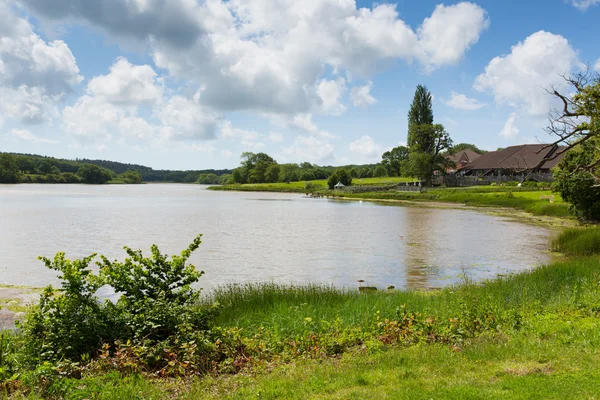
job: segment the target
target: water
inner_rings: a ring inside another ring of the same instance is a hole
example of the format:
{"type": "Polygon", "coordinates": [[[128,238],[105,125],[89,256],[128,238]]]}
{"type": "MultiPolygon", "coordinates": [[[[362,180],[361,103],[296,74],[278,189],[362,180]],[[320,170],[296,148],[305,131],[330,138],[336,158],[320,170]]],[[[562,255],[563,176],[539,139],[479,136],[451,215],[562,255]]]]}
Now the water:
{"type": "Polygon", "coordinates": [[[124,259],[123,245],[147,250],[154,243],[170,254],[185,249],[196,234],[204,233],[203,243],[190,260],[206,274],[201,279],[201,286],[207,289],[221,284],[266,281],[285,283],[316,283],[355,288],[359,279],[372,286],[416,289],[442,286],[456,282],[465,274],[475,280],[491,278],[498,274],[524,270],[548,261],[547,246],[551,231],[472,211],[379,205],[366,202],[349,202],[305,198],[295,194],[225,192],[208,191],[200,185],[149,184],[97,186],[73,185],[0,185],[0,283],[37,286],[56,283],[55,272],[46,269],[36,257],[40,255],[51,257],[58,251],[66,252],[68,258],[76,258],[98,252],[112,258],[124,259]]]}

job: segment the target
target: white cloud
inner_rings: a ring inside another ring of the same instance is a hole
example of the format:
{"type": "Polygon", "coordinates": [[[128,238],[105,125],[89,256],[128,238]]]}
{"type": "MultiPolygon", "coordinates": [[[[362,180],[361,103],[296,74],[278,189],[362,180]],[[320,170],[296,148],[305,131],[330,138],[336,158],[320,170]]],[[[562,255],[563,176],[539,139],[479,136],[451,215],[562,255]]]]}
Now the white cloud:
{"type": "Polygon", "coordinates": [[[353,102],[353,105],[357,107],[361,107],[365,108],[376,103],[377,101],[370,93],[373,86],[373,83],[369,81],[367,85],[361,86],[352,87],[350,96],[353,102]]]}
{"type": "Polygon", "coordinates": [[[77,141],[89,144],[103,143],[114,138],[122,142],[127,139],[138,140],[162,140],[189,141],[214,139],[221,119],[217,113],[208,109],[200,104],[200,90],[192,98],[176,94],[169,98],[165,97],[161,83],[153,69],[147,65],[137,66],[120,57],[110,68],[109,74],[95,77],[91,79],[86,90],[87,94],[83,95],[71,106],[65,107],[62,112],[63,125],[66,132],[74,136],[77,141]],[[152,115],[156,121],[151,120],[140,112],[141,107],[154,104],[152,115]]]}
{"type": "Polygon", "coordinates": [[[500,133],[500,137],[501,136],[507,139],[514,139],[518,137],[520,132],[516,125],[516,113],[512,112],[510,115],[500,133]]]}
{"type": "Polygon", "coordinates": [[[600,72],[600,57],[596,62],[594,66],[594,70],[597,72],[600,72]]]}
{"type": "Polygon", "coordinates": [[[229,150],[223,150],[221,151],[221,155],[222,155],[227,158],[232,158],[233,156],[233,152],[229,150]]]}
{"type": "Polygon", "coordinates": [[[268,138],[271,142],[275,143],[279,143],[283,141],[284,139],[283,134],[278,132],[270,132],[268,136],[268,138]]]}
{"type": "Polygon", "coordinates": [[[29,131],[25,129],[14,129],[8,134],[14,138],[34,143],[39,143],[56,144],[60,141],[41,137],[37,136],[33,134],[29,131]]]}
{"type": "Polygon", "coordinates": [[[517,107],[524,106],[531,115],[544,115],[550,110],[552,97],[546,90],[552,86],[560,87],[565,83],[561,75],[569,73],[578,63],[577,54],[564,37],[543,31],[539,31],[526,38],[525,41],[513,46],[511,53],[505,56],[499,56],[490,61],[484,72],[476,78],[474,86],[477,90],[489,92],[494,95],[496,102],[517,107]]]}
{"type": "Polygon", "coordinates": [[[320,109],[327,114],[339,116],[345,112],[347,108],[339,101],[344,95],[347,89],[344,78],[340,78],[336,80],[327,80],[325,79],[321,80],[317,86],[316,92],[320,99],[321,105],[320,109]]]}
{"type": "Polygon", "coordinates": [[[145,103],[151,104],[160,100],[162,96],[162,88],[157,80],[157,75],[153,68],[148,65],[137,66],[132,64],[125,58],[119,57],[110,68],[110,74],[94,77],[89,83],[87,89],[90,94],[113,104],[126,105],[137,105],[145,103]]]}
{"type": "Polygon", "coordinates": [[[252,131],[236,128],[233,127],[230,121],[226,121],[222,124],[220,134],[220,138],[225,139],[232,140],[236,142],[241,144],[245,151],[255,151],[260,149],[264,147],[264,143],[260,142],[259,139],[261,135],[259,133],[252,131]]]}
{"type": "Polygon", "coordinates": [[[446,101],[442,100],[445,104],[452,108],[461,110],[465,110],[470,111],[479,109],[485,107],[486,105],[478,101],[477,99],[469,98],[463,94],[457,93],[452,91],[450,99],[446,101]]]}
{"type": "Polygon", "coordinates": [[[339,79],[333,81],[322,78],[325,71],[332,69],[341,76],[345,73],[363,76],[368,75],[395,60],[418,61],[428,72],[440,66],[458,63],[488,25],[486,12],[474,3],[464,2],[449,6],[440,5],[415,31],[403,21],[394,4],[376,4],[371,8],[358,8],[353,0],[298,1],[294,0],[213,0],[201,2],[194,0],[97,0],[93,2],[86,0],[20,0],[38,15],[53,22],[82,21],[101,28],[118,38],[125,37],[147,45],[157,66],[168,71],[172,77],[187,79],[199,87],[203,87],[202,104],[222,112],[232,110],[253,110],[261,113],[291,115],[321,112],[336,115],[343,113],[346,107],[340,102],[346,88],[339,79]]]}
{"type": "Polygon", "coordinates": [[[350,143],[349,147],[350,151],[358,155],[369,159],[373,159],[380,158],[383,152],[381,146],[375,143],[372,137],[366,135],[350,143]]]}
{"type": "Polygon", "coordinates": [[[6,2],[0,1],[0,15],[2,15],[2,23],[0,29],[0,111],[12,118],[24,123],[42,123],[51,117],[56,105],[67,94],[73,91],[73,87],[82,81],[75,59],[68,46],[63,41],[58,40],[47,43],[34,32],[32,26],[24,19],[17,16],[6,2]]]}
{"type": "Polygon", "coordinates": [[[201,140],[214,139],[216,136],[218,125],[221,118],[218,114],[206,108],[199,103],[199,96],[196,96],[192,99],[177,95],[170,98],[167,102],[156,109],[154,113],[161,123],[160,132],[164,138],[178,140],[201,140]]]}
{"type": "Polygon", "coordinates": [[[571,0],[573,5],[577,8],[582,11],[586,11],[588,8],[598,4],[600,4],[600,0],[571,0]]]}
{"type": "Polygon", "coordinates": [[[472,3],[464,2],[451,6],[437,5],[431,17],[426,19],[418,30],[419,48],[423,50],[422,61],[427,68],[431,70],[447,64],[454,64],[461,60],[469,48],[479,40],[481,32],[489,26],[489,20],[485,11],[480,7],[472,3]]]}
{"type": "Polygon", "coordinates": [[[288,127],[289,126],[298,130],[301,132],[327,139],[336,138],[336,136],[324,130],[320,130],[314,123],[312,119],[312,114],[298,114],[288,123],[288,127]]]}
{"type": "Polygon", "coordinates": [[[297,136],[291,146],[283,149],[283,157],[289,162],[294,162],[307,161],[323,165],[326,164],[332,164],[335,160],[335,154],[333,146],[324,139],[312,136],[297,136]]]}

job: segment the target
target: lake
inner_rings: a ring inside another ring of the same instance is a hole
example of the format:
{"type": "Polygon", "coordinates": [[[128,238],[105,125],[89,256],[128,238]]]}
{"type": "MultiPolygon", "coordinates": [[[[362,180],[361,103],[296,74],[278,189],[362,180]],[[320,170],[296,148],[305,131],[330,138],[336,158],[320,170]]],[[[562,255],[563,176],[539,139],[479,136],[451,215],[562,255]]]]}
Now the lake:
{"type": "Polygon", "coordinates": [[[149,255],[149,246],[155,242],[163,252],[176,253],[187,247],[196,234],[203,233],[203,243],[190,260],[205,273],[199,286],[208,289],[222,284],[267,281],[286,283],[315,283],[355,288],[359,279],[371,286],[417,289],[439,287],[457,282],[465,276],[478,281],[504,273],[526,270],[550,260],[547,250],[551,230],[469,210],[380,205],[367,202],[309,199],[297,194],[222,192],[209,191],[201,185],[162,184],[86,186],[85,185],[0,185],[0,284],[39,286],[57,282],[55,272],[46,269],[36,256],[53,257],[56,252],[63,251],[72,259],[98,252],[110,258],[124,259],[123,245],[144,249],[149,255]]]}

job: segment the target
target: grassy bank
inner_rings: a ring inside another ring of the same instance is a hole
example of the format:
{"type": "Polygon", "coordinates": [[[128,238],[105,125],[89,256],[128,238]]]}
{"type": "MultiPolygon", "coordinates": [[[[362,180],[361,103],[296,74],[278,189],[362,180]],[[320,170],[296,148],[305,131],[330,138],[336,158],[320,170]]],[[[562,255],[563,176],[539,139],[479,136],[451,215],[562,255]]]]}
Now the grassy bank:
{"type": "MultiPolygon", "coordinates": [[[[300,180],[299,182],[281,183],[244,184],[237,184],[218,186],[211,186],[209,190],[227,191],[269,192],[296,193],[306,193],[305,186],[306,182],[300,180]]],[[[353,178],[353,185],[366,186],[383,186],[403,182],[413,182],[414,178],[394,177],[386,177],[384,178],[353,178]]],[[[327,190],[327,180],[314,180],[309,182],[319,191],[323,191],[327,190]]]]}
{"type": "Polygon", "coordinates": [[[481,207],[500,207],[513,208],[527,212],[537,216],[572,217],[569,205],[562,200],[560,196],[549,191],[527,189],[493,188],[477,188],[451,189],[432,189],[422,193],[401,192],[395,191],[382,192],[348,193],[343,196],[347,198],[356,198],[378,200],[422,201],[430,201],[456,203],[481,207]]]}
{"type": "MultiPolygon", "coordinates": [[[[236,375],[222,374],[186,379],[157,380],[150,374],[133,374],[117,370],[108,373],[94,368],[84,369],[82,379],[62,378],[44,388],[44,397],[117,399],[122,398],[366,398],[589,398],[600,390],[600,371],[597,367],[600,344],[600,266],[597,256],[555,263],[527,273],[499,278],[481,285],[465,283],[457,287],[431,292],[413,292],[383,291],[367,294],[320,287],[287,287],[275,285],[230,286],[215,293],[214,298],[223,305],[217,320],[218,328],[235,336],[235,345],[244,350],[230,364],[238,363],[236,375]]],[[[40,398],[40,392],[28,392],[25,386],[12,397],[40,398]]]]}
{"type": "Polygon", "coordinates": [[[93,356],[71,361],[62,358],[53,362],[42,362],[43,354],[32,352],[27,337],[16,333],[0,333],[0,397],[22,398],[109,399],[138,398],[154,399],[177,398],[237,399],[258,398],[457,398],[593,398],[600,390],[600,263],[597,249],[598,227],[565,231],[553,241],[552,248],[573,257],[523,273],[505,276],[477,285],[467,280],[459,285],[429,292],[392,290],[365,292],[318,286],[286,286],[274,284],[230,285],[217,290],[192,309],[215,311],[209,330],[196,337],[203,342],[166,339],[164,353],[153,353],[152,363],[166,358],[165,368],[154,369],[138,355],[150,350],[127,342],[112,348],[108,342],[93,356]],[[205,368],[193,367],[197,361],[205,362],[205,368]]]}
{"type": "MultiPolygon", "coordinates": [[[[573,216],[568,204],[563,201],[559,195],[547,190],[540,190],[539,188],[486,186],[462,188],[434,188],[422,193],[414,192],[401,192],[396,190],[355,193],[340,191],[330,191],[326,189],[326,181],[311,181],[323,188],[315,190],[326,195],[333,195],[351,199],[355,198],[373,200],[423,202],[442,202],[462,204],[480,207],[491,207],[514,208],[538,216],[548,216],[564,218],[569,218],[573,216]]],[[[291,183],[257,184],[214,186],[210,190],[302,193],[306,192],[304,181],[291,183]]],[[[353,185],[374,186],[381,186],[402,181],[411,181],[411,178],[368,178],[353,181],[353,185]]]]}

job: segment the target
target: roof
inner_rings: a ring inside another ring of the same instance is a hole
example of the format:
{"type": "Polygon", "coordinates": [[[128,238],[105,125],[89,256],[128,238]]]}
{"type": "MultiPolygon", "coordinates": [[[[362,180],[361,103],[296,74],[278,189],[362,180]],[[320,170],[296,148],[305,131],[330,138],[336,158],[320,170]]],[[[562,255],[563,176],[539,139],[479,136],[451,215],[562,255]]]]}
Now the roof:
{"type": "Polygon", "coordinates": [[[464,149],[466,150],[459,151],[453,154],[448,154],[444,157],[446,158],[456,163],[457,163],[462,159],[463,159],[467,162],[472,162],[478,159],[481,155],[481,154],[475,152],[475,151],[468,149],[464,149]]]}
{"type": "MultiPolygon", "coordinates": [[[[548,145],[540,144],[528,144],[508,147],[502,150],[490,152],[480,156],[479,158],[465,166],[463,170],[480,170],[503,169],[523,170],[534,168],[540,164],[544,158],[548,157],[555,153],[560,147],[556,146],[545,148],[548,145]]],[[[553,160],[547,161],[540,166],[539,169],[549,169],[554,167],[561,160],[562,154],[553,160]]]]}
{"type": "Polygon", "coordinates": [[[345,186],[341,181],[337,183],[334,187],[345,187],[345,186]]]}

